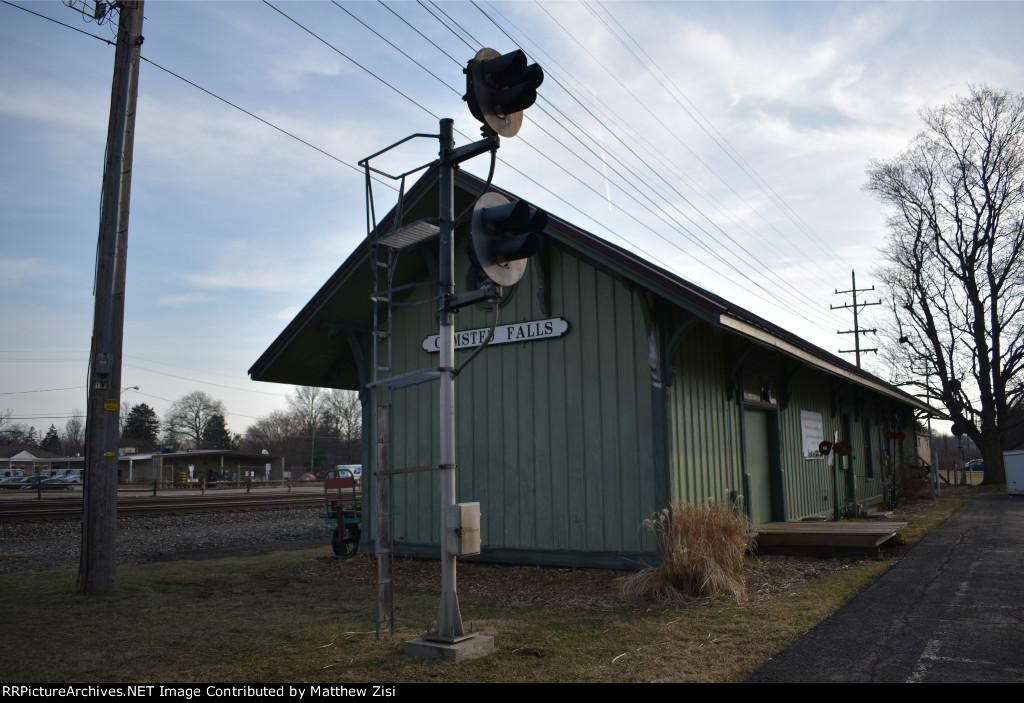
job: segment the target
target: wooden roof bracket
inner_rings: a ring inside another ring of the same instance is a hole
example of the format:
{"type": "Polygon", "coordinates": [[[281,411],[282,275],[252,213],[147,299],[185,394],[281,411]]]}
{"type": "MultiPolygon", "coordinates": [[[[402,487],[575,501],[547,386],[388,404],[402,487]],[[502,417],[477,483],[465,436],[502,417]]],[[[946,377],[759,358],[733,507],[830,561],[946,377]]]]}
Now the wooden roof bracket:
{"type": "Polygon", "coordinates": [[[683,335],[687,332],[697,323],[702,320],[696,316],[692,315],[682,323],[678,325],[667,341],[664,346],[664,358],[667,362],[666,366],[668,370],[666,377],[666,385],[670,386],[674,383],[675,373],[671,360],[677,346],[680,342],[683,335]]]}
{"type": "Polygon", "coordinates": [[[846,389],[853,386],[848,380],[841,379],[830,378],[829,383],[829,388],[831,415],[833,419],[837,418],[843,395],[846,389]]]}
{"type": "Polygon", "coordinates": [[[650,291],[633,287],[633,291],[638,293],[637,297],[644,319],[648,344],[648,362],[652,387],[661,388],[665,385],[665,377],[664,350],[662,344],[661,326],[656,319],[655,307],[657,303],[657,299],[650,291]]]}
{"type": "MultiPolygon", "coordinates": [[[[321,329],[328,339],[332,339],[340,335],[344,337],[354,360],[357,372],[361,399],[368,382],[368,366],[366,362],[367,356],[364,349],[364,343],[370,338],[366,331],[348,324],[332,321],[328,321],[321,324],[321,329]]],[[[339,355],[336,362],[329,367],[327,377],[334,375],[340,375],[338,368],[341,363],[341,355],[339,355]]]]}
{"type": "Polygon", "coordinates": [[[796,375],[804,365],[797,361],[788,360],[784,355],[781,360],[780,368],[778,373],[779,403],[780,410],[787,410],[790,399],[790,387],[796,375]]]}
{"type": "Polygon", "coordinates": [[[738,403],[742,404],[743,395],[742,390],[742,371],[743,363],[755,348],[753,344],[745,343],[742,349],[736,349],[737,339],[731,335],[726,337],[724,343],[725,347],[726,369],[725,379],[727,400],[734,400],[738,403]]]}

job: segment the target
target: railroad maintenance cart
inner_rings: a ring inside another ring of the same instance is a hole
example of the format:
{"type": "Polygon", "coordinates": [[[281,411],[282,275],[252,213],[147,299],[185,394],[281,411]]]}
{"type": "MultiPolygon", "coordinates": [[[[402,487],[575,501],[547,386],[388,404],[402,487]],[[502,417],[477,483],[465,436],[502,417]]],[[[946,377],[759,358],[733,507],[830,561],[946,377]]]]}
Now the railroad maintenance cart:
{"type": "Polygon", "coordinates": [[[350,558],[358,552],[360,537],[361,507],[356,491],[356,477],[350,469],[341,468],[327,470],[324,476],[325,506],[324,523],[336,526],[332,533],[331,545],[336,556],[350,558]]]}

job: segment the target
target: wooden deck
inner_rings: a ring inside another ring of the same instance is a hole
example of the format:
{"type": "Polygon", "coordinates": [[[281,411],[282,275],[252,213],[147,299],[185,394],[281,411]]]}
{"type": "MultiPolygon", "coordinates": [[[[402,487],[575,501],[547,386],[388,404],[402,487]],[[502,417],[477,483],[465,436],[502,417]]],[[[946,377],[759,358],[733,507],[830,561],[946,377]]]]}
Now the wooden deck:
{"type": "Polygon", "coordinates": [[[781,522],[765,523],[757,527],[757,538],[758,552],[764,554],[852,553],[877,551],[880,546],[894,537],[907,523],[901,522],[854,521],[835,522],[781,522]]]}

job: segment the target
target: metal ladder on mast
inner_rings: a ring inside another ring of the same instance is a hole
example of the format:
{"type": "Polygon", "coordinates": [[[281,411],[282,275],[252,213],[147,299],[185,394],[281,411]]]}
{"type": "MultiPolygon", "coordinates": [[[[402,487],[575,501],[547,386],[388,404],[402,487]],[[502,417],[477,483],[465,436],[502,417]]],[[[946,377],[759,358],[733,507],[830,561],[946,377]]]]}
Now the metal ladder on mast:
{"type": "Polygon", "coordinates": [[[439,281],[419,282],[395,287],[394,277],[400,253],[438,235],[439,231],[436,218],[418,221],[406,226],[398,226],[402,219],[405,181],[403,176],[391,228],[380,233],[373,212],[369,167],[366,173],[369,257],[373,290],[370,296],[373,307],[372,353],[372,382],[367,385],[372,394],[371,406],[375,411],[375,480],[377,573],[376,578],[377,611],[376,636],[379,640],[382,629],[388,629],[394,635],[393,580],[393,505],[391,496],[392,478],[396,472],[391,465],[394,391],[439,378],[441,373],[435,367],[399,374],[394,374],[394,312],[397,307],[427,303],[437,300],[437,296],[411,302],[398,302],[396,295],[414,288],[433,286],[439,289],[439,281]]]}

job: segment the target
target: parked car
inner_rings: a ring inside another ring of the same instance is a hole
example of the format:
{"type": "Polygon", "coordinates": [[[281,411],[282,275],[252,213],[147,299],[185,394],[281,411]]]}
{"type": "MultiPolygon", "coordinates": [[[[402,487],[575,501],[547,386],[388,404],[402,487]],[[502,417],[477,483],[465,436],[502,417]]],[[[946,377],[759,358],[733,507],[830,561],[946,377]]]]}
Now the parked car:
{"type": "Polygon", "coordinates": [[[51,489],[70,490],[73,488],[66,479],[62,476],[58,477],[45,478],[42,482],[43,489],[51,489]]]}

